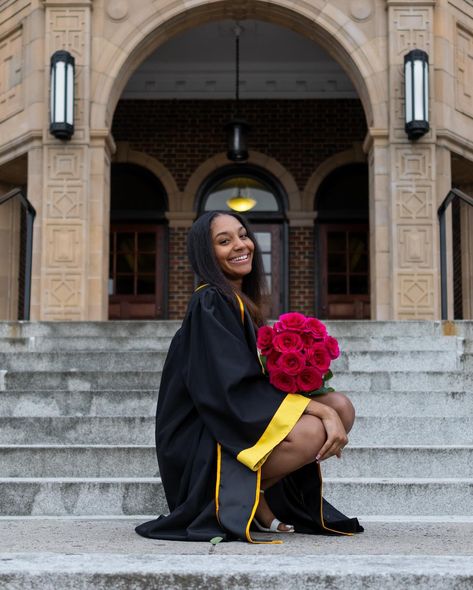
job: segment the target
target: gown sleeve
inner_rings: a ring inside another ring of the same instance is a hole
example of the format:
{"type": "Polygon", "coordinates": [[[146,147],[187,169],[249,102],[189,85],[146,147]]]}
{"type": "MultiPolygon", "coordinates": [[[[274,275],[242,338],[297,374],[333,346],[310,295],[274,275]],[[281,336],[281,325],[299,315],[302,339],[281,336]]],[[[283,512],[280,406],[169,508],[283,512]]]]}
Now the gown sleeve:
{"type": "Polygon", "coordinates": [[[298,394],[287,394],[273,387],[262,371],[258,358],[249,345],[241,318],[237,312],[216,288],[208,287],[194,295],[182,336],[184,343],[183,379],[194,404],[204,423],[215,439],[228,452],[247,467],[255,472],[262,465],[270,453],[290,432],[303,413],[310,400],[298,394]]]}

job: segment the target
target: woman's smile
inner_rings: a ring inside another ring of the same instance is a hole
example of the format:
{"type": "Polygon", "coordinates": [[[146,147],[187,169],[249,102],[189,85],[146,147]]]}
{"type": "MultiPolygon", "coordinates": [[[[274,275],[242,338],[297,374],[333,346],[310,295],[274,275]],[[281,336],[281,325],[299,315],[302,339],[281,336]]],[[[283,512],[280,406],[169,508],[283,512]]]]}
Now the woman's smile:
{"type": "Polygon", "coordinates": [[[247,232],[238,219],[230,215],[223,214],[215,217],[212,222],[211,227],[212,239],[214,247],[215,256],[220,267],[227,278],[238,286],[241,286],[241,282],[244,276],[251,272],[254,249],[254,245],[247,232]]]}

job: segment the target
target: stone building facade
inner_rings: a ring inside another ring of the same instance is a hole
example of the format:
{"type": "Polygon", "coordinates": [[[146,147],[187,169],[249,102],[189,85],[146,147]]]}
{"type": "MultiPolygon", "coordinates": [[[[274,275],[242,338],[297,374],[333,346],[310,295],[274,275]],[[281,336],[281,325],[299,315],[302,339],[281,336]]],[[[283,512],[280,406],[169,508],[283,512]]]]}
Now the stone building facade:
{"type": "MultiPolygon", "coordinates": [[[[222,138],[204,126],[208,101],[178,105],[164,101],[134,103],[122,97],[129,78],[151,54],[168,41],[206,23],[249,19],[285,27],[318,44],[345,71],[358,96],[341,103],[269,101],[264,109],[283,110],[272,133],[262,122],[261,105],[245,99],[241,106],[260,126],[252,139],[248,163],[277,181],[285,198],[283,215],[287,293],[285,307],[323,315],[317,299],[324,282],[317,265],[317,195],[325,180],[339,167],[364,163],[369,180],[367,218],[369,225],[369,316],[373,319],[438,319],[440,315],[439,245],[437,208],[453,186],[471,195],[473,178],[473,3],[468,0],[264,0],[19,0],[4,0],[0,5],[0,196],[15,187],[22,187],[36,211],[32,268],[31,320],[105,320],[109,317],[111,206],[112,165],[133,164],[153,173],[166,195],[161,224],[165,226],[165,258],[162,264],[164,311],[151,317],[180,317],[194,282],[185,260],[185,235],[199,208],[196,198],[210,176],[228,165],[222,138]],[[416,142],[408,139],[404,129],[403,56],[415,47],[429,54],[430,90],[430,131],[416,142]],[[57,139],[49,133],[49,67],[51,54],[64,48],[75,57],[75,131],[69,142],[57,139]],[[302,143],[304,127],[314,129],[323,115],[317,152],[309,156],[302,143]],[[150,122],[161,118],[177,122],[168,128],[166,139],[146,136],[150,122]],[[177,121],[191,110],[200,114],[191,124],[196,131],[189,140],[177,121]],[[300,130],[295,129],[297,116],[305,121],[300,130]]],[[[464,318],[473,318],[473,213],[462,205],[454,231],[448,231],[449,315],[453,318],[454,304],[464,318]]],[[[0,318],[17,319],[20,229],[18,205],[13,201],[0,206],[0,318]]],[[[210,106],[211,120],[218,121],[221,104],[210,106]]]]}

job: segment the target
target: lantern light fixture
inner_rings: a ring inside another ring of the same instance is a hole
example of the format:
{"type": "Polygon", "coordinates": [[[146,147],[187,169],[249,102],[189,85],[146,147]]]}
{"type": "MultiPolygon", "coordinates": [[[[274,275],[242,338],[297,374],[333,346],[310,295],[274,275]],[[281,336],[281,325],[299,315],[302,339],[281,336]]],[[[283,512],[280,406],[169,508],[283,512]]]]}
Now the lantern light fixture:
{"type": "Polygon", "coordinates": [[[405,95],[405,130],[409,139],[415,140],[421,137],[429,131],[429,60],[428,55],[425,51],[418,49],[413,49],[407,53],[404,57],[405,95]]]}
{"type": "Polygon", "coordinates": [[[234,115],[231,121],[224,126],[227,134],[227,157],[230,161],[237,162],[243,162],[248,159],[247,136],[250,130],[250,126],[243,120],[239,116],[239,90],[240,82],[239,78],[240,74],[240,36],[244,29],[237,23],[234,28],[235,40],[235,69],[236,75],[235,90],[234,115]]]}
{"type": "Polygon", "coordinates": [[[59,139],[68,140],[71,138],[74,132],[74,93],[75,59],[67,50],[58,50],[51,56],[50,77],[50,133],[59,139]]]}
{"type": "Polygon", "coordinates": [[[236,194],[227,200],[226,203],[229,208],[240,213],[243,213],[249,211],[254,208],[257,202],[251,195],[250,187],[246,178],[243,177],[235,179],[236,189],[236,194]]]}

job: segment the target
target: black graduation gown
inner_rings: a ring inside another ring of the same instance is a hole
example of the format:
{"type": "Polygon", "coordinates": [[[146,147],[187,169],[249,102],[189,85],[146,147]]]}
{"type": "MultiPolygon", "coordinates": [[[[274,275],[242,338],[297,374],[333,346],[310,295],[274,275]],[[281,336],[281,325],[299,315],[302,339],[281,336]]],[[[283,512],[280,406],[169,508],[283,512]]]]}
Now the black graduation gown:
{"type": "MultiPolygon", "coordinates": [[[[243,539],[253,542],[250,528],[260,495],[261,466],[271,450],[286,437],[305,410],[309,400],[301,395],[284,393],[272,386],[262,371],[257,355],[254,327],[239,299],[240,312],[214,286],[204,286],[193,294],[182,326],[172,341],[163,370],[158,402],[156,426],[156,444],[159,467],[170,514],[139,525],[135,531],[144,537],[173,540],[208,541],[217,535],[229,540],[243,539]]],[[[278,518],[295,526],[296,533],[352,534],[363,530],[356,519],[349,519],[322,500],[320,468],[314,462],[286,477],[266,492],[268,502],[278,518]]]]}

